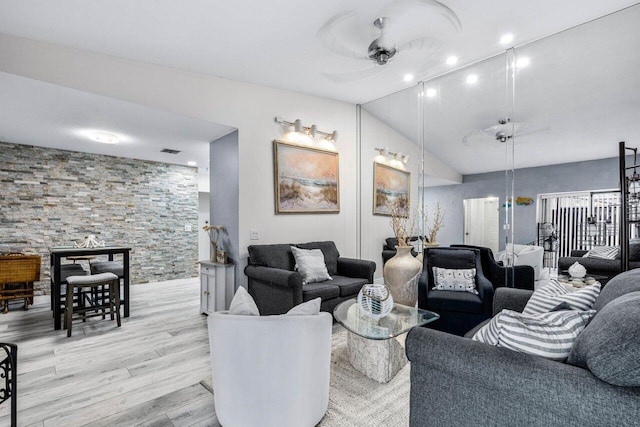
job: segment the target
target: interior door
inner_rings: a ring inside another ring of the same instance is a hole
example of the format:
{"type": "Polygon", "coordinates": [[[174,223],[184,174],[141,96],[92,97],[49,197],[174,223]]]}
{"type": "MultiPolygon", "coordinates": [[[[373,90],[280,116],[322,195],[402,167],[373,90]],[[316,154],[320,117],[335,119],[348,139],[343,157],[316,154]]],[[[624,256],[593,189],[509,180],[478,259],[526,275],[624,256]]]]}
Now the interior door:
{"type": "Polygon", "coordinates": [[[464,244],[487,247],[491,248],[494,253],[497,253],[499,248],[499,201],[498,197],[488,197],[486,198],[464,199],[464,244]]]}

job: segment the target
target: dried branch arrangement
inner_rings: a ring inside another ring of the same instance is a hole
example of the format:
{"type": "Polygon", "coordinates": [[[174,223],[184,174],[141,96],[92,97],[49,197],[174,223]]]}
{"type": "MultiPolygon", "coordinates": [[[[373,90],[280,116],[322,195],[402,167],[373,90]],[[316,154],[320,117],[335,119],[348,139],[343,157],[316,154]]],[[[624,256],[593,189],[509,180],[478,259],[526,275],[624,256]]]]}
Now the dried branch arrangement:
{"type": "Polygon", "coordinates": [[[222,230],[224,229],[224,227],[220,225],[206,225],[202,227],[208,234],[210,238],[211,243],[215,251],[216,249],[217,251],[217,245],[218,239],[222,230]]]}
{"type": "Polygon", "coordinates": [[[437,235],[439,231],[442,227],[445,216],[445,210],[441,206],[440,202],[437,202],[433,211],[432,215],[429,215],[428,206],[425,205],[424,209],[421,213],[425,229],[424,230],[424,237],[428,243],[437,243],[437,235]]]}
{"type": "Polygon", "coordinates": [[[390,223],[399,246],[409,246],[409,240],[413,233],[415,222],[415,214],[411,219],[407,212],[409,211],[406,206],[395,203],[389,205],[391,214],[390,223]]]}

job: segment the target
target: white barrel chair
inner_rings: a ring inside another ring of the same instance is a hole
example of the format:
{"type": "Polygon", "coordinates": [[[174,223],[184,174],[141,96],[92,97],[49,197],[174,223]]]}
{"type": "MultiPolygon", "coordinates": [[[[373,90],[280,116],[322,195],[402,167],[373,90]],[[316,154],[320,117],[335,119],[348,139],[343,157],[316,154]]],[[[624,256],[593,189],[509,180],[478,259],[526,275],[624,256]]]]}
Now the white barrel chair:
{"type": "Polygon", "coordinates": [[[208,325],[215,409],[218,420],[224,426],[230,427],[273,426],[284,427],[289,426],[296,427],[315,426],[323,417],[328,407],[330,372],[332,316],[325,312],[315,315],[287,316],[283,315],[265,316],[230,315],[226,312],[215,312],[208,317],[208,325]]]}

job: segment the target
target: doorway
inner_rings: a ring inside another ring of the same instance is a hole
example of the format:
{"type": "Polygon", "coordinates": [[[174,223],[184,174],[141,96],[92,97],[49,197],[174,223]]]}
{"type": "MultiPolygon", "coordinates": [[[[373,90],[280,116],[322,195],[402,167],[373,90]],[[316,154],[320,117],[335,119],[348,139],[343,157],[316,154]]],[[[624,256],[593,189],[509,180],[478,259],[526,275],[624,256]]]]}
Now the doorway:
{"type": "Polygon", "coordinates": [[[499,247],[499,197],[487,197],[485,198],[464,199],[464,244],[487,247],[497,254],[499,247]]]}

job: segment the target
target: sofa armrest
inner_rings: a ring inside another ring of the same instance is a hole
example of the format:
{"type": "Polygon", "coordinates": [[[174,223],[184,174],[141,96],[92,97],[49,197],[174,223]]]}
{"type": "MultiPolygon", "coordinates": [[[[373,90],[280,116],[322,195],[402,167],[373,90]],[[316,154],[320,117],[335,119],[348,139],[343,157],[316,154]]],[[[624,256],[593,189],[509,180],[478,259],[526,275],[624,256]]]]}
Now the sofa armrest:
{"type": "Polygon", "coordinates": [[[254,299],[261,315],[266,315],[283,314],[295,306],[303,302],[302,281],[301,275],[297,272],[267,267],[248,265],[245,269],[245,273],[248,277],[248,291],[254,299]]]}
{"type": "Polygon", "coordinates": [[[371,261],[351,258],[339,257],[337,260],[337,270],[339,275],[355,278],[362,278],[367,279],[369,283],[373,283],[373,278],[376,268],[375,262],[371,261]]]}
{"type": "Polygon", "coordinates": [[[494,290],[492,283],[484,276],[477,276],[477,284],[479,297],[482,299],[484,307],[484,311],[489,317],[489,313],[491,313],[494,290]]]}
{"type": "Polygon", "coordinates": [[[533,292],[529,290],[509,288],[498,288],[495,292],[493,302],[493,316],[505,309],[522,312],[533,292]]]}
{"type": "Polygon", "coordinates": [[[565,425],[597,426],[602,425],[634,425],[640,413],[637,403],[640,396],[640,389],[631,387],[619,387],[610,385],[598,379],[585,369],[543,358],[488,345],[427,328],[415,328],[410,331],[406,340],[406,353],[411,363],[411,380],[410,425],[457,425],[530,426],[565,425]]]}
{"type": "Polygon", "coordinates": [[[249,265],[245,267],[245,274],[251,279],[253,279],[270,284],[292,288],[297,288],[302,286],[302,280],[301,275],[297,272],[261,266],[255,266],[249,265]]]}
{"type": "Polygon", "coordinates": [[[573,250],[571,251],[570,252],[570,256],[573,257],[582,257],[589,251],[587,250],[573,250]]]}

